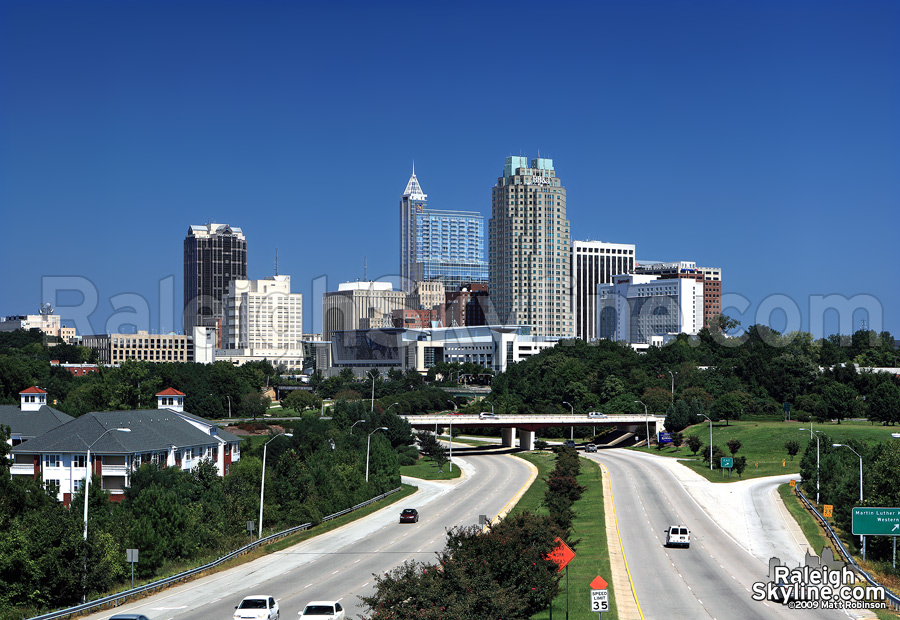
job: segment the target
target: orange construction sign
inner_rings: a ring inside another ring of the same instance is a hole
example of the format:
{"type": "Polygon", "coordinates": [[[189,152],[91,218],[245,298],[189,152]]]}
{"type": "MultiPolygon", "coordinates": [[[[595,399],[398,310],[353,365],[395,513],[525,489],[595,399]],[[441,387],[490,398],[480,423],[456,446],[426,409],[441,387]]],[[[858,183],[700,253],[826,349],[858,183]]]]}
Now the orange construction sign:
{"type": "Polygon", "coordinates": [[[555,540],[558,544],[546,557],[554,562],[558,565],[558,572],[561,572],[565,567],[576,555],[575,552],[560,538],[558,536],[555,540]]]}

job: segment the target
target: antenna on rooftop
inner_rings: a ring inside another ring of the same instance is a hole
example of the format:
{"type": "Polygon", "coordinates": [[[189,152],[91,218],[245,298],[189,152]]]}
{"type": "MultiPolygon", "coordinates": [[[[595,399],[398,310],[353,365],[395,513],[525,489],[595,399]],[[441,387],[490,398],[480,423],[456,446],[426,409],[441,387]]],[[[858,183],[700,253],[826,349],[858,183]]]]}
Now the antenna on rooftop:
{"type": "Polygon", "coordinates": [[[275,254],[274,271],[276,277],[278,274],[278,249],[276,246],[275,250],[275,254]]]}
{"type": "Polygon", "coordinates": [[[368,257],[364,256],[364,281],[368,281],[367,276],[367,258],[368,257]]]}

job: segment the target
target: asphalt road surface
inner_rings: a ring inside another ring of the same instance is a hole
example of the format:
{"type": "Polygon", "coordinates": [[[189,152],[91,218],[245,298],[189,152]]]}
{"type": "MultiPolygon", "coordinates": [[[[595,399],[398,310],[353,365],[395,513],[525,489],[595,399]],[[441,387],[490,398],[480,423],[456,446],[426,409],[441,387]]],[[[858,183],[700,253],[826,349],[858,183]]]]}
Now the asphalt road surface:
{"type": "Polygon", "coordinates": [[[784,521],[775,517],[771,505],[772,497],[764,485],[747,486],[747,494],[738,501],[744,514],[709,515],[692,497],[668,467],[655,459],[623,450],[606,450],[588,456],[603,463],[609,470],[622,544],[643,618],[740,620],[790,618],[847,619],[845,611],[817,609],[791,609],[778,603],[751,600],[751,589],[754,582],[768,582],[768,553],[777,551],[788,566],[796,566],[795,559],[804,555],[797,544],[789,543],[792,538],[784,521]],[[667,549],[664,545],[666,528],[675,524],[684,524],[691,529],[691,547],[667,549]],[[755,543],[752,550],[741,545],[737,538],[728,533],[718,522],[743,518],[748,537],[755,543]]]}
{"type": "Polygon", "coordinates": [[[461,480],[450,482],[406,481],[420,486],[417,493],[362,519],[292,547],[235,568],[189,582],[144,599],[89,616],[91,620],[105,619],[116,613],[141,613],[153,620],[231,620],[235,607],[244,596],[252,594],[272,595],[278,600],[282,620],[291,620],[311,600],[341,600],[350,619],[365,611],[359,604],[358,595],[373,592],[373,573],[381,574],[409,559],[432,563],[435,553],[444,547],[446,530],[454,526],[479,524],[479,515],[496,517],[530,478],[531,470],[522,460],[503,455],[466,456],[462,459],[454,455],[454,466],[463,465],[464,475],[461,480]],[[399,524],[399,512],[406,507],[418,508],[420,521],[414,524],[399,524]]]}

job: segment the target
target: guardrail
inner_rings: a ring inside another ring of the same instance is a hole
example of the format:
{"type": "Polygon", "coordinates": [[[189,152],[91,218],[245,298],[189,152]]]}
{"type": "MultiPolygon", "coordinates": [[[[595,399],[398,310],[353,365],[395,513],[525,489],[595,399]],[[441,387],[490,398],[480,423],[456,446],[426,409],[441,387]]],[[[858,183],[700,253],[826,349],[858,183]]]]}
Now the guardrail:
{"type": "Polygon", "coordinates": [[[795,492],[805,504],[807,508],[816,518],[820,522],[827,532],[829,537],[834,541],[846,563],[848,563],[855,572],[861,576],[872,586],[880,587],[884,588],[888,604],[895,610],[900,610],[900,596],[890,590],[885,586],[879,583],[866,571],[860,566],[831,527],[825,518],[801,491],[798,484],[795,488],[795,492]]]}
{"type": "MultiPolygon", "coordinates": [[[[70,616],[94,609],[110,606],[117,606],[123,601],[141,594],[157,590],[187,579],[219,565],[260,546],[284,537],[311,528],[313,523],[305,523],[267,536],[240,548],[205,565],[147,584],[75,606],[31,618],[28,620],[53,620],[70,616]]],[[[321,518],[323,522],[331,520],[367,506],[401,490],[401,486],[345,510],[321,518]]]]}

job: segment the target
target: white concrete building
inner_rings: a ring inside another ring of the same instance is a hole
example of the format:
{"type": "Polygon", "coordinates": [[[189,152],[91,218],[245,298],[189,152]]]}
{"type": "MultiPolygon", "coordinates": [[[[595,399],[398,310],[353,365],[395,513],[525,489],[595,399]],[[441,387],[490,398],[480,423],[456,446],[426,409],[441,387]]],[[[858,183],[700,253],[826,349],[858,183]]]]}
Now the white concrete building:
{"type": "Polygon", "coordinates": [[[594,241],[576,241],[572,241],[571,257],[572,291],[573,311],[575,326],[575,337],[590,342],[597,339],[597,285],[611,283],[613,275],[633,273],[635,265],[635,245],[594,241]]]}
{"type": "Polygon", "coordinates": [[[388,328],[392,326],[392,311],[407,308],[407,294],[403,291],[394,291],[391,282],[363,281],[340,283],[337,291],[323,293],[323,340],[331,340],[333,331],[388,328]]]}
{"type": "Polygon", "coordinates": [[[627,342],[632,345],[661,344],[680,333],[695,335],[703,327],[704,313],[704,283],[691,279],[661,279],[656,276],[626,274],[615,276],[612,284],[598,286],[599,304],[598,332],[601,338],[627,342]]]}

